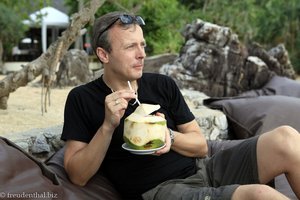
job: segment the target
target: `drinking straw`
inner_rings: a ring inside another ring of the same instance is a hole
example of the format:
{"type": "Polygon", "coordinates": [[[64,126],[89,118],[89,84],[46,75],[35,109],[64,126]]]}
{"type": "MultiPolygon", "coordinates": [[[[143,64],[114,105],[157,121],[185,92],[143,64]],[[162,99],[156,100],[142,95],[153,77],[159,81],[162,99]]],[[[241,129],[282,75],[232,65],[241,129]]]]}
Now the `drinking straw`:
{"type": "MultiPolygon", "coordinates": [[[[128,81],[128,85],[131,90],[133,90],[132,86],[131,85],[130,81],[128,81]]],[[[141,104],[137,97],[136,98],[136,102],[140,105],[141,104]]]]}

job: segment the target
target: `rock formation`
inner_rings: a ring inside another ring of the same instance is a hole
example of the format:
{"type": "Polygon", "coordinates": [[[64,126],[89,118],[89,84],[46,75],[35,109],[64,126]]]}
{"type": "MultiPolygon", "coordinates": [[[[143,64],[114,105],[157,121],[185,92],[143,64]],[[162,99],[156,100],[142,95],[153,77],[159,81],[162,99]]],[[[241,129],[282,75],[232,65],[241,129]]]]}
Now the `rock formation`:
{"type": "Polygon", "coordinates": [[[86,52],[82,50],[76,49],[71,49],[65,54],[60,64],[59,69],[56,74],[56,85],[61,86],[73,86],[81,84],[90,81],[92,76],[92,72],[90,71],[89,66],[88,56],[86,52]]]}
{"type": "Polygon", "coordinates": [[[240,93],[248,90],[261,88],[274,74],[285,76],[294,79],[295,73],[289,59],[288,54],[283,44],[281,44],[274,48],[268,51],[264,50],[260,45],[255,43],[251,44],[247,47],[238,40],[238,35],[233,32],[230,28],[216,25],[199,19],[187,25],[183,32],[185,39],[185,43],[182,47],[179,55],[172,64],[166,64],[160,69],[160,73],[167,74],[175,79],[180,88],[192,89],[203,92],[209,96],[213,97],[234,96],[240,93]]]}

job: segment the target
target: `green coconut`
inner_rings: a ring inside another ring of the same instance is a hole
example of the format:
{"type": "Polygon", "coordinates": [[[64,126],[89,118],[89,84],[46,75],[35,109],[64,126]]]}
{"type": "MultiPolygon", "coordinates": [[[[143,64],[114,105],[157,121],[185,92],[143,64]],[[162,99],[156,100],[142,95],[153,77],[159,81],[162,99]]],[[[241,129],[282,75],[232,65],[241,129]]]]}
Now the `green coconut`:
{"type": "Polygon", "coordinates": [[[124,126],[124,134],[123,136],[124,140],[130,148],[140,150],[145,150],[157,148],[163,146],[165,142],[165,133],[167,125],[165,118],[159,116],[149,115],[160,108],[160,105],[142,104],[135,110],[135,112],[130,115],[125,119],[124,126]]]}

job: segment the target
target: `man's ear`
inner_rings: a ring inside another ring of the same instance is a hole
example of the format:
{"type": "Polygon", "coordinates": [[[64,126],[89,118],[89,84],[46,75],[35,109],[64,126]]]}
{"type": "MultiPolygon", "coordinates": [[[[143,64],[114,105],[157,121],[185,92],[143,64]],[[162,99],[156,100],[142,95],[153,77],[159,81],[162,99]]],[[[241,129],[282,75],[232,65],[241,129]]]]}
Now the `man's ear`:
{"type": "Polygon", "coordinates": [[[96,50],[97,55],[99,59],[100,59],[102,63],[106,63],[110,60],[109,59],[107,51],[100,47],[99,46],[96,50]]]}

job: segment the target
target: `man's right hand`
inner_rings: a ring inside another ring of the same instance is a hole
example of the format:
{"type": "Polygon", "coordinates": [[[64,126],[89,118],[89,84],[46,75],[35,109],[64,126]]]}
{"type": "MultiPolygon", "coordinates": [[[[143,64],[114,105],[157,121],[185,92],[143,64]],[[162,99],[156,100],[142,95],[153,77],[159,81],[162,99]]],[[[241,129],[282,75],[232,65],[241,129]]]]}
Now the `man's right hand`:
{"type": "Polygon", "coordinates": [[[104,124],[102,125],[106,125],[113,130],[119,125],[120,121],[120,119],[124,116],[125,110],[126,110],[128,106],[128,102],[132,99],[136,98],[136,93],[132,90],[121,90],[114,92],[109,95],[106,96],[105,101],[105,115],[104,124]]]}

